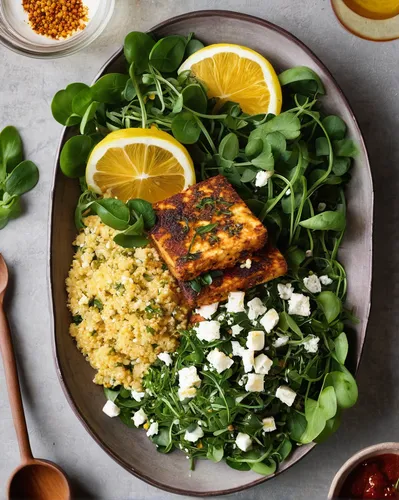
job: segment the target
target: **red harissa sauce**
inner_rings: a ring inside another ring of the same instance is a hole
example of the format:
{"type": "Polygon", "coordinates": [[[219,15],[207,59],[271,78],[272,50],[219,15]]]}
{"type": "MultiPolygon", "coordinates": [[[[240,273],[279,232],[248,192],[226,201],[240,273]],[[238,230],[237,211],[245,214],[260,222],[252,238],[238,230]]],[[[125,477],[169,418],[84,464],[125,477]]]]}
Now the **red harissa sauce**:
{"type": "Polygon", "coordinates": [[[399,476],[399,455],[391,454],[383,454],[366,460],[355,468],[349,475],[346,480],[338,498],[359,499],[384,499],[389,498],[399,500],[398,482],[399,476]]]}

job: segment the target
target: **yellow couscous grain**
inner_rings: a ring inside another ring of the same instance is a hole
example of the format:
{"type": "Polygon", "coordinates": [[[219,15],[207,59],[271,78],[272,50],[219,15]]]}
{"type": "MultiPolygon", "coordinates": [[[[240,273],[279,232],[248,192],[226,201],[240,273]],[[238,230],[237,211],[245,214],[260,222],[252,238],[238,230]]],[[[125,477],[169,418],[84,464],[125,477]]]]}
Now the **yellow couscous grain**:
{"type": "Polygon", "coordinates": [[[90,216],[85,219],[86,226],[73,243],[77,248],[66,283],[68,295],[68,305],[73,317],[73,322],[70,327],[70,334],[75,338],[78,347],[97,372],[93,382],[109,387],[120,384],[129,389],[140,390],[142,377],[161,352],[174,352],[178,344],[178,330],[186,328],[188,310],[181,300],[177,283],[153,247],[126,249],[114,243],[113,238],[117,231],[103,224],[97,216],[90,216]]]}

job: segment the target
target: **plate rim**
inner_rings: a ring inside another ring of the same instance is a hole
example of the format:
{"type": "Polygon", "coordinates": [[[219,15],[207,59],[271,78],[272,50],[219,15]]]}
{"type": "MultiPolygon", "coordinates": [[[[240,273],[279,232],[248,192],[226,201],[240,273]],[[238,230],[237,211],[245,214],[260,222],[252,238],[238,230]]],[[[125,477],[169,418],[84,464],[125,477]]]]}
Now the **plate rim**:
{"type": "MultiPolygon", "coordinates": [[[[64,394],[73,412],[88,433],[101,448],[117,463],[134,476],[159,489],[181,495],[190,495],[196,497],[208,497],[226,495],[246,490],[263,483],[284,472],[300,461],[312,451],[317,444],[306,445],[309,449],[298,460],[282,471],[265,477],[261,476],[257,479],[244,485],[222,490],[214,490],[205,492],[188,490],[166,485],[136,470],[108,447],[84,417],[76,405],[65,380],[59,360],[55,328],[55,307],[53,289],[52,256],[52,244],[54,209],[54,198],[60,153],[67,133],[67,127],[63,127],[57,149],[50,193],[49,213],[48,217],[49,225],[47,244],[47,279],[50,310],[50,322],[52,351],[58,379],[64,394]]],[[[370,281],[367,292],[368,300],[368,305],[365,317],[364,332],[364,339],[356,361],[355,370],[356,375],[362,357],[367,334],[371,305],[372,276],[374,209],[374,188],[368,152],[361,129],[351,106],[342,89],[328,68],[308,46],[294,35],[285,29],[269,21],[253,15],[228,10],[210,9],[193,11],[166,19],[151,28],[147,32],[151,33],[166,27],[171,27],[181,21],[194,20],[200,17],[223,17],[243,21],[270,29],[290,40],[298,46],[318,65],[322,67],[330,81],[342,98],[360,137],[360,146],[365,155],[365,162],[364,166],[371,185],[371,203],[369,208],[371,213],[370,228],[370,250],[367,260],[367,267],[370,272],[370,281]]],[[[109,65],[123,54],[123,45],[103,64],[93,81],[93,83],[102,75],[109,65]]]]}

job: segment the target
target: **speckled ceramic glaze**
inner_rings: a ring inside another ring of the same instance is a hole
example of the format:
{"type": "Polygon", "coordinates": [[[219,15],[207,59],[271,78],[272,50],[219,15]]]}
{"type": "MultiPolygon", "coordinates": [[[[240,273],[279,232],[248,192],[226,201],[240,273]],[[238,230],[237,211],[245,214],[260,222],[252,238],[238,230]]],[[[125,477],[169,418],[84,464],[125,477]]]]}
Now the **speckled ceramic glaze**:
{"type": "MultiPolygon", "coordinates": [[[[208,496],[235,492],[263,482],[267,479],[252,472],[239,472],[231,469],[223,463],[215,464],[208,461],[199,461],[194,472],[189,472],[188,463],[183,453],[175,452],[169,455],[159,454],[143,432],[130,429],[117,419],[109,419],[101,410],[105,402],[102,388],[92,383],[94,372],[78,351],[68,332],[70,318],[66,305],[66,295],[64,283],[73,254],[72,243],[76,232],[73,219],[73,213],[79,193],[78,183],[63,176],[56,162],[51,213],[51,228],[49,246],[51,292],[53,313],[54,352],[61,384],[74,411],[87,430],[106,452],[130,472],[155,486],[177,493],[200,496],[208,496]]],[[[349,188],[348,229],[339,257],[347,267],[349,283],[348,304],[360,320],[354,335],[350,337],[351,351],[351,368],[355,371],[360,360],[366,329],[370,305],[373,199],[373,188],[367,154],[359,128],[347,101],[330,73],[309,49],[298,40],[280,28],[263,20],[245,15],[222,11],[200,11],[174,18],[159,25],[153,30],[158,37],[173,34],[186,34],[193,31],[199,39],[206,43],[229,42],[248,46],[266,56],[278,71],[297,65],[305,65],[314,69],[322,78],[328,94],[323,100],[325,107],[331,112],[339,113],[348,125],[349,134],[360,146],[360,152],[353,170],[353,178],[349,188]]],[[[278,476],[282,472],[293,465],[312,449],[312,444],[296,449],[274,476],[278,476]]],[[[124,68],[124,62],[120,50],[110,60],[98,75],[124,68]]],[[[70,134],[70,130],[63,132],[60,149],[70,134]]]]}

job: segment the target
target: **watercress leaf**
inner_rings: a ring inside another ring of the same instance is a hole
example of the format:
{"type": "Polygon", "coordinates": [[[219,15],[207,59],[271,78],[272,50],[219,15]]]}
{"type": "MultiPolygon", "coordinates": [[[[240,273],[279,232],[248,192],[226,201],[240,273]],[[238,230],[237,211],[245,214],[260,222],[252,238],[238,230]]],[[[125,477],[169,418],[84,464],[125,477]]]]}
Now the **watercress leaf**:
{"type": "Polygon", "coordinates": [[[217,446],[213,445],[208,447],[207,455],[206,455],[208,459],[216,463],[220,462],[222,459],[224,454],[224,450],[223,446],[217,446]]]}
{"type": "Polygon", "coordinates": [[[241,471],[248,471],[251,469],[248,463],[242,462],[237,462],[228,458],[226,458],[226,464],[233,469],[241,471]]]}
{"type": "Polygon", "coordinates": [[[263,149],[263,143],[262,139],[259,138],[249,139],[248,141],[245,148],[245,155],[250,159],[254,158],[258,156],[262,153],[263,149]]]}
{"type": "Polygon", "coordinates": [[[218,150],[220,157],[233,162],[238,155],[239,151],[239,143],[237,135],[232,132],[224,137],[220,142],[218,150]]]}
{"type": "Polygon", "coordinates": [[[303,337],[302,331],[301,330],[295,321],[287,312],[283,311],[280,315],[280,321],[283,327],[285,323],[289,329],[290,329],[294,332],[301,338],[303,337]]]}
{"type": "Polygon", "coordinates": [[[307,424],[306,429],[300,439],[300,443],[306,444],[310,443],[322,432],[325,427],[326,423],[326,419],[323,412],[320,407],[317,401],[316,401],[308,397],[305,402],[305,413],[307,424]]]}
{"type": "Polygon", "coordinates": [[[11,172],[23,159],[23,147],[21,138],[16,128],[12,126],[7,126],[0,132],[0,183],[5,177],[7,172],[11,172]]]}
{"type": "Polygon", "coordinates": [[[344,231],[346,224],[346,217],[343,212],[333,211],[325,211],[310,218],[300,222],[300,225],[303,227],[314,230],[321,230],[344,231]]]}
{"type": "Polygon", "coordinates": [[[350,168],[351,162],[350,158],[346,157],[338,158],[340,157],[334,157],[334,159],[332,169],[334,173],[338,176],[341,176],[348,172],[349,168],[350,168]]]}
{"type": "Polygon", "coordinates": [[[329,324],[333,322],[338,316],[341,312],[342,308],[342,303],[335,293],[331,291],[323,291],[318,295],[316,299],[326,318],[329,324]]]}
{"type": "Polygon", "coordinates": [[[253,165],[263,170],[267,170],[271,171],[274,170],[274,157],[272,153],[272,149],[270,144],[268,142],[264,142],[263,150],[261,154],[255,158],[252,159],[251,162],[253,165]]]}
{"type": "Polygon", "coordinates": [[[339,410],[336,415],[332,418],[328,420],[327,419],[326,425],[323,431],[314,440],[317,444],[320,444],[329,438],[332,434],[336,432],[341,422],[341,413],[339,410]]]}
{"type": "Polygon", "coordinates": [[[343,409],[352,407],[357,401],[358,397],[358,390],[356,382],[352,375],[346,370],[345,372],[337,371],[332,372],[327,376],[326,383],[330,385],[334,388],[336,395],[338,407],[343,408],[343,409]]]}
{"type": "Polygon", "coordinates": [[[287,147],[285,136],[281,133],[277,131],[275,132],[270,133],[265,137],[265,141],[266,141],[270,144],[272,151],[273,155],[277,158],[284,152],[286,151],[286,147],[287,147]]]}
{"type": "Polygon", "coordinates": [[[149,56],[150,63],[161,72],[171,73],[177,70],[183,59],[186,46],[186,40],[184,37],[176,35],[172,35],[161,39],[153,46],[149,56]]]}
{"type": "Polygon", "coordinates": [[[337,400],[335,392],[332,386],[328,386],[323,389],[320,394],[318,400],[319,407],[323,414],[326,420],[328,420],[334,417],[337,411],[337,400]]]}
{"type": "Polygon", "coordinates": [[[60,167],[62,171],[67,177],[76,178],[80,177],[84,175],[87,160],[93,146],[93,141],[90,136],[80,135],[78,136],[74,136],[65,143],[62,149],[60,157],[60,167]]]}
{"type": "Polygon", "coordinates": [[[124,44],[124,55],[129,64],[135,62],[135,70],[138,75],[148,70],[149,56],[151,51],[155,44],[155,42],[151,36],[146,33],[134,31],[128,34],[125,39],[124,44]]]}
{"type": "Polygon", "coordinates": [[[329,115],[322,120],[322,124],[326,130],[326,131],[330,138],[330,140],[340,140],[345,138],[347,128],[345,123],[339,116],[333,115],[329,115]]]}
{"type": "Polygon", "coordinates": [[[275,461],[271,459],[266,460],[268,461],[256,463],[251,463],[250,466],[251,470],[259,474],[266,476],[268,476],[272,474],[276,471],[277,466],[275,461]]]}
{"type": "Polygon", "coordinates": [[[126,86],[129,76],[125,74],[115,73],[111,73],[105,75],[98,80],[96,82],[91,88],[93,99],[101,103],[113,104],[120,103],[123,97],[122,94],[126,86]]]}
{"type": "Polygon", "coordinates": [[[255,169],[246,168],[243,173],[241,177],[241,182],[245,183],[250,182],[255,179],[257,173],[255,169]]]}
{"type": "Polygon", "coordinates": [[[172,112],[176,114],[181,112],[183,108],[183,97],[181,93],[176,99],[173,107],[172,112]]]}
{"type": "Polygon", "coordinates": [[[136,222],[127,228],[123,233],[126,236],[139,236],[143,235],[144,229],[144,221],[142,216],[140,215],[136,222]]]}
{"type": "Polygon", "coordinates": [[[199,113],[205,113],[207,109],[208,100],[202,86],[198,84],[190,84],[182,90],[183,101],[184,105],[188,108],[199,113]]]}
{"type": "Polygon", "coordinates": [[[83,116],[86,110],[91,103],[93,99],[92,95],[91,88],[86,86],[75,95],[72,100],[72,113],[76,115],[83,116]]]}
{"type": "Polygon", "coordinates": [[[151,229],[155,225],[156,221],[156,215],[151,203],[145,200],[139,199],[133,199],[126,202],[129,209],[134,211],[138,216],[142,216],[144,223],[145,229],[151,229]]]}
{"type": "Polygon", "coordinates": [[[261,125],[250,133],[249,140],[260,138],[260,139],[264,138],[268,134],[274,132],[280,132],[286,139],[291,140],[298,138],[300,134],[300,130],[301,126],[299,118],[295,114],[291,112],[285,112],[273,117],[272,119],[261,125]]]}
{"type": "Polygon", "coordinates": [[[113,198],[105,198],[94,201],[91,206],[91,210],[99,216],[103,223],[109,226],[114,229],[121,230],[127,229],[130,217],[130,212],[128,207],[120,200],[113,198]]]}
{"type": "Polygon", "coordinates": [[[80,132],[83,136],[87,131],[87,126],[90,121],[94,118],[97,108],[99,104],[97,101],[93,101],[87,108],[82,118],[82,120],[80,124],[80,132]]]}
{"type": "Polygon", "coordinates": [[[290,247],[286,253],[285,256],[286,259],[289,267],[295,271],[300,267],[301,263],[305,260],[306,256],[305,252],[301,249],[297,247],[290,247]]]}
{"type": "Polygon", "coordinates": [[[316,155],[317,157],[324,156],[328,156],[330,153],[329,145],[326,137],[318,137],[315,142],[315,149],[316,155]]]}
{"type": "Polygon", "coordinates": [[[29,191],[35,187],[39,179],[39,171],[36,165],[32,161],[26,160],[20,163],[7,177],[5,183],[5,189],[8,194],[14,196],[18,196],[23,194],[29,191]]]}
{"type": "Polygon", "coordinates": [[[120,391],[104,387],[104,393],[106,398],[111,401],[114,402],[118,396],[120,391]]]}
{"type": "Polygon", "coordinates": [[[81,91],[89,88],[88,86],[82,83],[74,83],[69,85],[64,89],[57,92],[53,98],[51,105],[51,108],[54,119],[63,125],[70,126],[78,124],[81,120],[81,116],[74,112],[72,104],[74,99],[81,91]]]}
{"type": "Polygon", "coordinates": [[[201,134],[201,130],[199,125],[195,117],[191,112],[187,111],[182,111],[173,118],[171,126],[174,137],[179,141],[184,144],[193,144],[197,142],[201,134]]]}
{"type": "Polygon", "coordinates": [[[122,93],[122,95],[123,99],[127,101],[131,101],[136,97],[137,93],[132,81],[130,77],[126,83],[126,85],[122,93]]]}
{"type": "Polygon", "coordinates": [[[292,443],[290,439],[286,438],[281,444],[277,450],[280,456],[282,462],[283,461],[290,455],[290,454],[292,450],[292,443]]]}
{"type": "Polygon", "coordinates": [[[281,204],[284,213],[286,214],[290,214],[296,210],[299,206],[301,202],[302,196],[298,193],[293,197],[290,195],[282,199],[281,204]]]}
{"type": "Polygon", "coordinates": [[[353,158],[357,156],[359,152],[359,150],[356,142],[351,139],[343,139],[341,140],[337,140],[333,141],[333,147],[335,155],[341,157],[349,157],[353,158]]]}
{"type": "Polygon", "coordinates": [[[189,58],[188,57],[204,47],[204,44],[200,41],[196,39],[191,39],[188,43],[186,47],[185,54],[185,58],[189,58]]]}
{"type": "Polygon", "coordinates": [[[344,365],[348,352],[348,341],[345,332],[343,332],[334,340],[335,356],[338,362],[344,365]]]}
{"type": "Polygon", "coordinates": [[[304,415],[296,411],[289,413],[287,422],[290,433],[290,437],[296,442],[300,442],[301,438],[305,431],[307,426],[307,421],[304,415]]]}
{"type": "Polygon", "coordinates": [[[144,247],[149,244],[149,239],[144,236],[140,235],[127,235],[123,233],[118,233],[114,238],[114,242],[121,246],[125,248],[131,248],[144,247]]]}
{"type": "Polygon", "coordinates": [[[284,71],[279,75],[279,80],[281,85],[283,86],[298,82],[303,82],[314,81],[316,85],[316,89],[318,93],[322,95],[326,93],[322,82],[318,75],[311,69],[307,67],[303,66],[296,66],[298,67],[291,68],[284,71]]]}

